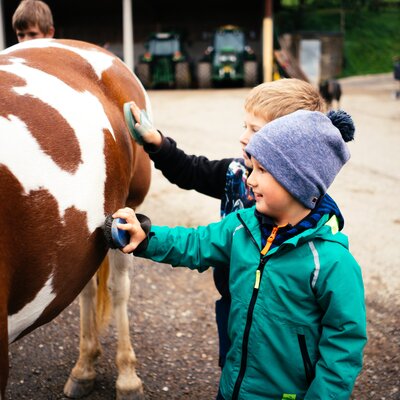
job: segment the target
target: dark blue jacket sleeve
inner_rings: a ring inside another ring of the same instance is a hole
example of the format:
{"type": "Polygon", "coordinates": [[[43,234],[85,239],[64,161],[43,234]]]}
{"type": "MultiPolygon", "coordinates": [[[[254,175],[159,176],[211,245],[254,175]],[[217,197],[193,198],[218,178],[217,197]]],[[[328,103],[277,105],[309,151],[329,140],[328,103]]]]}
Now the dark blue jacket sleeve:
{"type": "Polygon", "coordinates": [[[214,198],[221,199],[225,191],[226,180],[226,176],[229,165],[232,162],[233,158],[224,159],[211,161],[204,156],[188,155],[185,152],[178,148],[176,143],[172,138],[164,137],[160,147],[156,149],[153,145],[145,145],[144,148],[154,163],[155,168],[159,169],[168,180],[183,189],[187,190],[191,189],[214,198]]]}

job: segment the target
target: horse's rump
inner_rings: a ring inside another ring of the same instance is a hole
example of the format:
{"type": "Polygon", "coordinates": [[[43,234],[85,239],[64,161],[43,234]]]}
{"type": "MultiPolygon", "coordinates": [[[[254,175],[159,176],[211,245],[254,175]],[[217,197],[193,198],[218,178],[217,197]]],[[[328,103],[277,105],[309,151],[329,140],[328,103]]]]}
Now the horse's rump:
{"type": "Polygon", "coordinates": [[[134,185],[137,197],[142,199],[148,190],[150,166],[147,156],[133,144],[124,122],[122,110],[124,102],[134,99],[142,108],[146,108],[146,97],[141,85],[125,65],[115,56],[96,46],[77,41],[44,39],[25,42],[0,52],[0,248],[3,260],[0,266],[0,292],[9,294],[0,307],[7,307],[10,342],[55,317],[76,297],[95,272],[108,251],[101,229],[105,215],[126,204],[131,186],[131,181],[138,168],[143,172],[143,178],[139,185],[134,185]]]}

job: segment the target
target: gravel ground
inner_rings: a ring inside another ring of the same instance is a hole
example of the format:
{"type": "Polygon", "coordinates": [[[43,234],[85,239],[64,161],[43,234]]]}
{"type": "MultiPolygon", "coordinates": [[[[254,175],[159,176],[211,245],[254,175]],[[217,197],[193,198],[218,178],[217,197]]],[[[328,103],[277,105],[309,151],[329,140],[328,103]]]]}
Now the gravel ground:
{"type": "MultiPolygon", "coordinates": [[[[349,235],[352,250],[362,267],[366,290],[369,341],[365,350],[364,367],[356,383],[352,399],[391,400],[400,399],[400,329],[399,288],[400,276],[399,261],[400,213],[398,204],[400,171],[398,152],[400,148],[400,101],[394,100],[395,83],[390,74],[342,79],[344,93],[342,107],[354,117],[357,129],[356,141],[351,144],[352,159],[339,176],[330,191],[340,206],[346,220],[345,232],[349,235]]],[[[211,270],[201,274],[180,268],[176,269],[135,258],[131,272],[132,283],[129,309],[132,339],[138,360],[138,375],[143,379],[147,400],[185,399],[200,400],[214,398],[217,391],[219,375],[218,360],[218,343],[215,321],[214,304],[219,295],[213,285],[211,270]]],[[[182,148],[191,153],[206,154],[211,158],[239,155],[238,139],[243,122],[242,106],[247,89],[233,89],[213,91],[149,91],[157,127],[177,139],[182,148]]],[[[9,399],[50,400],[63,398],[63,386],[77,358],[79,335],[79,307],[76,301],[52,322],[12,345],[10,349],[10,376],[7,393],[9,399]]],[[[154,171],[151,191],[140,211],[148,214],[155,224],[183,225],[192,226],[217,220],[219,202],[190,191],[183,191],[168,183],[158,171],[154,171]]],[[[88,396],[87,400],[114,399],[116,372],[114,361],[115,355],[116,334],[112,324],[102,338],[103,354],[98,363],[98,375],[94,392],[88,396]]]]}

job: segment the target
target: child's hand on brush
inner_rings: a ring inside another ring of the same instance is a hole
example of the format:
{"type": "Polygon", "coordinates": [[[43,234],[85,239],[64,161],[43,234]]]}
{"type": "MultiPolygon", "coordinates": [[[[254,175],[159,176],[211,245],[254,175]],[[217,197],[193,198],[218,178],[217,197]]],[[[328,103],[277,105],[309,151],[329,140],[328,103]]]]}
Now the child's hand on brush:
{"type": "Polygon", "coordinates": [[[123,218],[128,222],[125,224],[118,224],[117,228],[128,232],[130,236],[130,243],[121,249],[125,253],[130,253],[134,251],[139,245],[147,236],[135,214],[134,210],[128,207],[126,207],[116,211],[112,216],[114,218],[123,218]]]}
{"type": "Polygon", "coordinates": [[[156,145],[157,147],[161,145],[162,141],[162,137],[160,133],[153,126],[147,115],[146,111],[139,108],[134,101],[130,101],[130,109],[135,121],[134,127],[136,134],[140,137],[141,141],[146,143],[156,145]]]}

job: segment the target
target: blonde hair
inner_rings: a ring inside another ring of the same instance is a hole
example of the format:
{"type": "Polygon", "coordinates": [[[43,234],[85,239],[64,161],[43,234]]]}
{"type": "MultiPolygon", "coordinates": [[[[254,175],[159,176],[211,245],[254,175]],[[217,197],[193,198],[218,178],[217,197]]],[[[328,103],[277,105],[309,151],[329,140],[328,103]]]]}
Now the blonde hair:
{"type": "Polygon", "coordinates": [[[275,81],[263,83],[253,88],[246,97],[244,106],[246,111],[270,121],[301,109],[304,110],[326,112],[326,105],[318,90],[309,83],[302,80],[291,78],[287,78],[275,81]]]}
{"type": "Polygon", "coordinates": [[[32,26],[37,25],[42,33],[46,35],[54,25],[53,24],[53,18],[51,10],[47,4],[40,0],[22,0],[13,15],[12,20],[12,24],[14,31],[19,30],[25,30],[32,26]]]}

